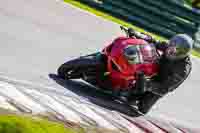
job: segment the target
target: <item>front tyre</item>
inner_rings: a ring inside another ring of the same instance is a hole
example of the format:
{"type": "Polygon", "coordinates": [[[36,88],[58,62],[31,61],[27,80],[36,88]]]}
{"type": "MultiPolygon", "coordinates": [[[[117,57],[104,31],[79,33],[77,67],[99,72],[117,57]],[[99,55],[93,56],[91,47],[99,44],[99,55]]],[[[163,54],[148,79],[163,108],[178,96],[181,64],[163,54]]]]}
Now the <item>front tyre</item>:
{"type": "Polygon", "coordinates": [[[69,63],[71,62],[67,62],[63,64],[58,68],[57,72],[59,77],[63,78],[64,79],[74,79],[81,78],[81,74],[78,70],[78,69],[79,68],[74,65],[69,63]]]}
{"type": "Polygon", "coordinates": [[[64,79],[75,79],[84,78],[82,77],[86,75],[89,76],[96,76],[96,69],[100,62],[96,59],[96,54],[91,55],[87,56],[86,56],[75,59],[67,62],[63,64],[59,67],[57,71],[58,75],[59,76],[64,79]]]}

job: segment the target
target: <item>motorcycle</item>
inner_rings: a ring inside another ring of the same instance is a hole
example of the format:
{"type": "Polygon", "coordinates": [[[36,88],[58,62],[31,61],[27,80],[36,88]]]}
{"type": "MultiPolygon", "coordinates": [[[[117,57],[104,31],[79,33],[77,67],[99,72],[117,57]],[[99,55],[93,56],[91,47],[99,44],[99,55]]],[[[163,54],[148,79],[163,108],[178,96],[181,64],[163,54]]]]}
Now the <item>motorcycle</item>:
{"type": "Polygon", "coordinates": [[[60,66],[57,71],[58,75],[63,79],[67,80],[72,79],[81,79],[102,90],[103,91],[109,91],[117,97],[119,96],[121,100],[121,96],[125,97],[129,99],[135,99],[135,95],[145,91],[144,80],[149,80],[157,74],[159,67],[156,61],[160,56],[159,52],[155,48],[152,44],[146,44],[143,40],[138,37],[138,32],[131,30],[131,31],[127,28],[120,26],[121,30],[122,30],[126,33],[126,37],[118,37],[101,51],[87,55],[68,61],[60,66]],[[145,57],[141,57],[140,62],[137,64],[130,66],[121,54],[123,48],[131,44],[132,45],[140,45],[137,46],[140,50],[144,52],[145,57]]]}

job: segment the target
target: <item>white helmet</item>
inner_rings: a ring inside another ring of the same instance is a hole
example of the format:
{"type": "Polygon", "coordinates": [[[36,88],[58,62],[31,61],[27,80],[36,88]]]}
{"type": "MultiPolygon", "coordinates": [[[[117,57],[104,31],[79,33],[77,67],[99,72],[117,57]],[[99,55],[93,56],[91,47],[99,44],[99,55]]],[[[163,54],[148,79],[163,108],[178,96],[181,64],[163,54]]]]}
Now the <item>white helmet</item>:
{"type": "Polygon", "coordinates": [[[170,39],[168,47],[166,50],[166,54],[165,52],[167,58],[171,60],[177,60],[182,59],[189,55],[190,52],[192,48],[193,44],[193,42],[194,42],[192,38],[186,34],[179,34],[175,36],[170,39]]]}

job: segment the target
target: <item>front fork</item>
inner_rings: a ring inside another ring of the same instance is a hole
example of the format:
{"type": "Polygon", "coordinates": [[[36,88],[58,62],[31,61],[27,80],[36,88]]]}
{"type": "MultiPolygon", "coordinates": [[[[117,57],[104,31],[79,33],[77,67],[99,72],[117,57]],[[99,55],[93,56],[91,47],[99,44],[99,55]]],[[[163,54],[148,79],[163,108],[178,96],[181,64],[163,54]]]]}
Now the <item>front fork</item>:
{"type": "Polygon", "coordinates": [[[116,90],[116,93],[114,89],[114,94],[125,99],[126,97],[127,101],[128,102],[129,102],[133,103],[138,101],[139,97],[145,93],[146,91],[146,80],[145,76],[143,72],[138,72],[136,75],[137,79],[136,84],[134,87],[124,91],[120,90],[116,90]]]}

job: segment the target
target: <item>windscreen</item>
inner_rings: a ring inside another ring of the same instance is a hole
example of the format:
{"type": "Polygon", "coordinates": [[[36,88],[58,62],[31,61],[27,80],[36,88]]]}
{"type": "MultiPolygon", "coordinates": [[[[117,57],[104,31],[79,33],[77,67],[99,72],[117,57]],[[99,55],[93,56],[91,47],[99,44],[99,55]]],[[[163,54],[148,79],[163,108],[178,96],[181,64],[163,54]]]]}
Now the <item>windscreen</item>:
{"type": "Polygon", "coordinates": [[[140,51],[140,57],[141,63],[155,63],[157,61],[158,57],[159,57],[155,47],[154,44],[146,44],[144,45],[139,45],[140,49],[139,47],[140,51]]]}

